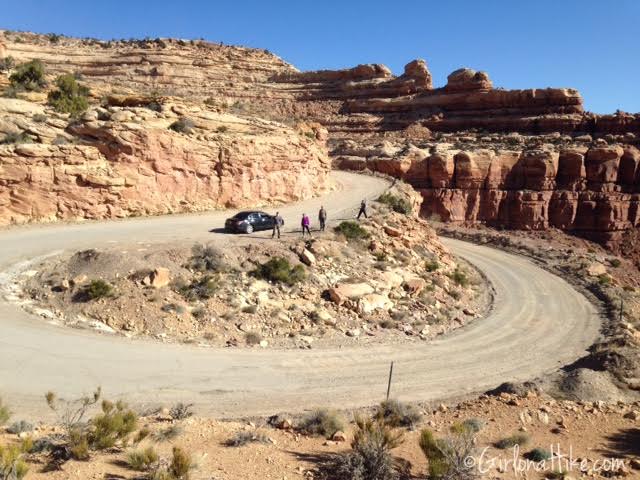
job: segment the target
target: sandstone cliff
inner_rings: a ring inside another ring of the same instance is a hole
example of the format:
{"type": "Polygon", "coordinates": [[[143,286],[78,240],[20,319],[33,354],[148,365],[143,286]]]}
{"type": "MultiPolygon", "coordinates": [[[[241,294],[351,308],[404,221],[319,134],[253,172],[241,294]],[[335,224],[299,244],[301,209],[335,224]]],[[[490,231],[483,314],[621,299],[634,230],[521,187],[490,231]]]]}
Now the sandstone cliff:
{"type": "Polygon", "coordinates": [[[427,217],[436,217],[444,221],[459,223],[481,223],[500,228],[535,229],[558,228],[611,244],[618,242],[622,231],[640,226],[640,150],[632,145],[609,145],[604,141],[593,144],[572,142],[571,138],[510,136],[511,144],[504,144],[504,136],[473,137],[444,136],[438,140],[421,144],[384,142],[365,145],[351,141],[339,142],[332,153],[340,167],[357,170],[367,169],[392,175],[411,183],[425,197],[421,213],[427,217]]]}
{"type": "Polygon", "coordinates": [[[165,104],[161,112],[139,107],[92,108],[82,119],[67,126],[67,120],[44,107],[22,100],[0,99],[0,135],[28,135],[30,143],[0,145],[0,224],[67,219],[96,219],[195,211],[226,207],[241,207],[286,202],[309,197],[328,188],[329,161],[324,143],[326,133],[320,126],[304,126],[304,131],[257,119],[249,120],[178,104],[165,104]],[[189,118],[194,124],[192,133],[177,133],[168,127],[179,118],[189,118]]]}

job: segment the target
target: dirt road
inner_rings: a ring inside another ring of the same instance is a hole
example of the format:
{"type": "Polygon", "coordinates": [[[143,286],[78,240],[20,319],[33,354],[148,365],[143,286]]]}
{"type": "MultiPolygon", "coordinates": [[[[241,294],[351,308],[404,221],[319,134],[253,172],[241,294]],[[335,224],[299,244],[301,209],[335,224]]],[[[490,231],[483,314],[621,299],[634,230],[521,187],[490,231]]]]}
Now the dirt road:
{"type": "MultiPolygon", "coordinates": [[[[180,401],[194,402],[199,414],[229,417],[272,414],[279,411],[298,411],[316,406],[354,407],[376,403],[384,397],[389,361],[395,361],[394,396],[403,400],[429,400],[484,390],[509,380],[526,380],[550,372],[582,356],[598,336],[600,320],[594,307],[563,280],[539,268],[523,258],[492,249],[450,240],[444,241],[453,251],[482,269],[496,289],[495,307],[491,315],[440,339],[420,345],[359,347],[355,339],[353,348],[297,351],[210,349],[121,338],[51,326],[3,300],[0,304],[0,395],[5,396],[19,416],[36,416],[46,411],[42,395],[49,389],[69,398],[101,385],[109,397],[122,397],[135,404],[153,404],[180,401]]],[[[114,222],[17,228],[0,233],[0,272],[23,260],[58,250],[98,247],[104,245],[211,239],[218,235],[218,242],[246,241],[246,237],[208,233],[209,229],[222,225],[229,212],[200,215],[172,216],[114,222]]],[[[322,198],[280,208],[289,228],[297,224],[302,211],[313,215],[322,202],[334,219],[352,213],[363,196],[377,196],[387,185],[383,180],[336,171],[335,176],[343,189],[322,198]]],[[[263,233],[253,241],[268,241],[263,233]]]]}

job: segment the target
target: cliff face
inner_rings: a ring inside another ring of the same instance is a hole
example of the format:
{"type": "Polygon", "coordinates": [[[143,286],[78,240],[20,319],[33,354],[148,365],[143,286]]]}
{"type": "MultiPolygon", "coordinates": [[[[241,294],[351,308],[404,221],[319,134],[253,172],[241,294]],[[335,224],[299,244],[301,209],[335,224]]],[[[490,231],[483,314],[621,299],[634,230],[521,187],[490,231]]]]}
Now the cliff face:
{"type": "Polygon", "coordinates": [[[444,221],[469,224],[480,223],[500,228],[535,229],[558,228],[613,245],[620,240],[622,231],[640,226],[640,150],[634,146],[608,145],[604,142],[594,146],[569,142],[545,143],[518,146],[492,145],[492,137],[483,137],[484,142],[472,137],[462,142],[454,137],[423,144],[420,148],[408,142],[402,145],[389,142],[366,145],[348,141],[337,144],[333,153],[340,167],[357,170],[368,169],[386,173],[411,183],[423,196],[422,215],[428,218],[434,216],[444,221]]]}
{"type": "Polygon", "coordinates": [[[141,108],[114,107],[89,110],[81,121],[67,127],[66,122],[47,109],[19,100],[0,99],[0,132],[24,131],[38,143],[0,145],[0,224],[47,221],[109,218],[207,210],[224,207],[242,207],[286,202],[310,197],[329,188],[328,175],[330,164],[325,148],[326,131],[318,126],[302,126],[305,130],[295,130],[270,122],[243,119],[190,108],[183,105],[166,105],[164,113],[141,108]],[[194,121],[193,133],[176,133],[167,127],[178,119],[177,112],[194,121]]]}
{"type": "Polygon", "coordinates": [[[68,119],[49,116],[46,127],[29,119],[24,111],[12,121],[0,120],[0,134],[26,132],[45,145],[5,146],[0,149],[4,191],[0,195],[5,221],[22,221],[40,213],[26,213],[34,191],[44,198],[32,212],[48,211],[42,218],[113,216],[158,213],[302,198],[325,188],[328,160],[324,152],[325,126],[335,167],[379,171],[404,179],[420,190],[425,200],[422,214],[454,222],[479,222],[503,228],[543,229],[554,226],[612,244],[620,238],[619,232],[638,226],[638,145],[640,114],[595,115],[584,111],[581,95],[571,88],[508,90],[495,88],[487,73],[463,68],[450,74],[444,87],[435,88],[425,61],[412,60],[398,77],[381,64],[360,65],[350,69],[301,72],[264,50],[165,39],[129,42],[106,42],[61,38],[54,43],[44,35],[5,32],[0,37],[0,58],[10,55],[18,62],[38,58],[44,62],[51,80],[58,73],[77,73],[91,89],[95,100],[111,105],[86,116],[80,124],[68,125],[68,119]],[[167,125],[186,113],[197,120],[196,134],[186,136],[169,131],[167,125]],[[73,208],[64,203],[53,208],[47,193],[64,184],[64,192],[73,192],[73,208]],[[159,94],[166,97],[159,115],[143,107],[159,94]],[[259,118],[295,125],[313,123],[312,131],[300,132],[259,118]],[[64,178],[60,170],[75,172],[66,161],[88,170],[64,178]],[[42,166],[59,165],[55,174],[39,175],[42,166]],[[52,185],[34,186],[31,179],[53,178],[52,185]],[[76,144],[71,146],[51,145],[58,136],[76,144]],[[10,179],[24,177],[21,191],[10,179]]]}

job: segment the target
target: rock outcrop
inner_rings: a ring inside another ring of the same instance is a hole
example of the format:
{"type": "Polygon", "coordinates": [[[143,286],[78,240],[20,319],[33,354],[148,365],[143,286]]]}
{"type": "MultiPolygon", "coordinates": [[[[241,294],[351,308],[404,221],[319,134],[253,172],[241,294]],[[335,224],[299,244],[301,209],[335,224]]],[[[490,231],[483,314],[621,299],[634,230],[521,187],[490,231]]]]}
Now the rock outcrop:
{"type": "Polygon", "coordinates": [[[157,112],[144,108],[99,108],[88,111],[81,121],[68,126],[65,120],[48,109],[20,100],[0,99],[0,136],[19,131],[34,143],[0,145],[0,224],[67,219],[95,219],[173,213],[284,202],[310,197],[328,188],[329,160],[326,153],[324,130],[318,126],[305,126],[307,133],[270,122],[244,119],[180,105],[165,105],[165,111],[157,112]],[[188,117],[194,124],[192,134],[178,133],[168,128],[179,118],[188,117]]]}
{"type": "Polygon", "coordinates": [[[423,145],[419,148],[411,144],[399,145],[388,142],[367,147],[347,142],[338,145],[333,153],[340,166],[357,170],[368,169],[392,175],[410,183],[423,194],[422,215],[449,222],[471,224],[480,223],[500,228],[535,229],[558,228],[607,243],[617,243],[623,231],[640,226],[640,150],[634,146],[608,145],[604,142],[599,145],[557,144],[544,143],[530,146],[498,148],[479,141],[475,145],[467,140],[467,145],[441,142],[423,145]]]}

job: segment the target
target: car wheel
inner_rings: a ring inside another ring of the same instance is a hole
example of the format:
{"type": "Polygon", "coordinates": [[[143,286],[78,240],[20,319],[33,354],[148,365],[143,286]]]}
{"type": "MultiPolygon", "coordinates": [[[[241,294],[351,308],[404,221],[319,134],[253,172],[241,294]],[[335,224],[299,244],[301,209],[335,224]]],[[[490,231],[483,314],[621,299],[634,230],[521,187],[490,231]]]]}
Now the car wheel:
{"type": "Polygon", "coordinates": [[[253,233],[254,229],[252,225],[247,225],[245,228],[245,233],[249,234],[253,233]]]}

